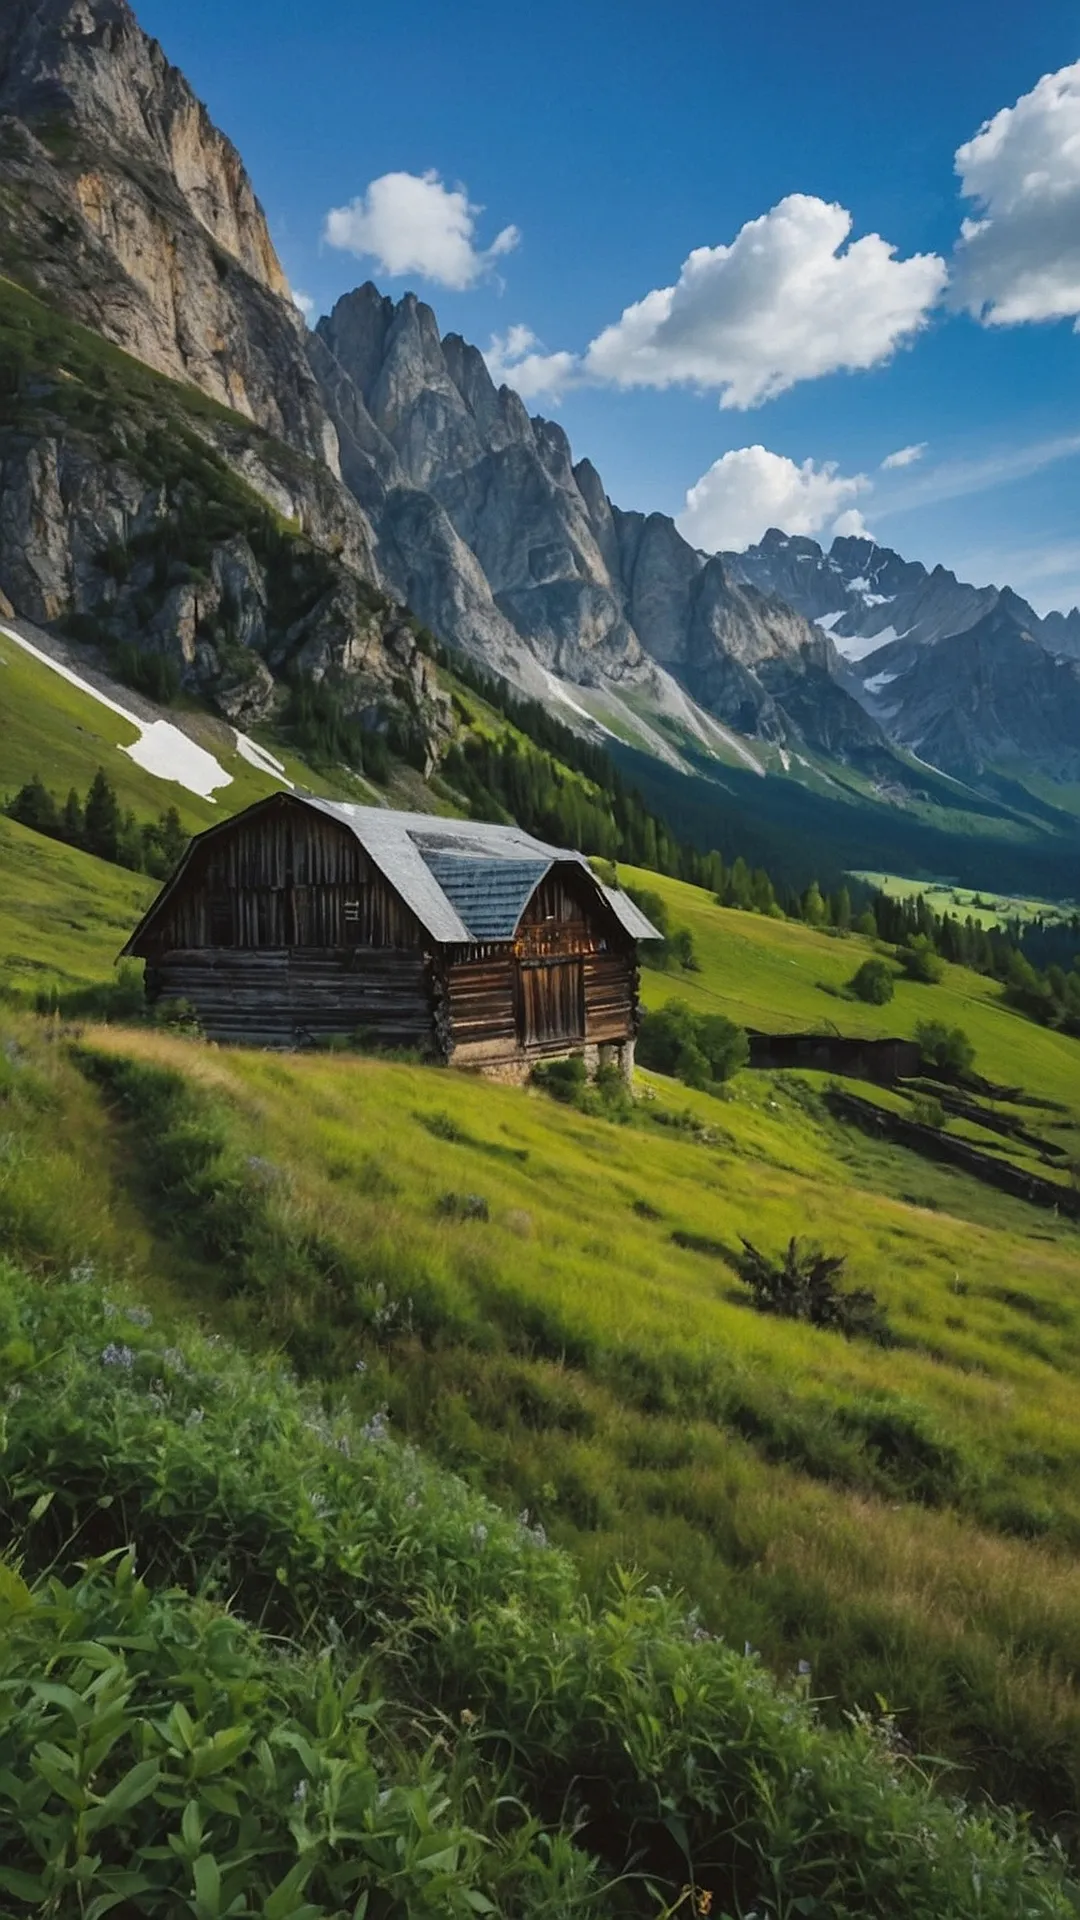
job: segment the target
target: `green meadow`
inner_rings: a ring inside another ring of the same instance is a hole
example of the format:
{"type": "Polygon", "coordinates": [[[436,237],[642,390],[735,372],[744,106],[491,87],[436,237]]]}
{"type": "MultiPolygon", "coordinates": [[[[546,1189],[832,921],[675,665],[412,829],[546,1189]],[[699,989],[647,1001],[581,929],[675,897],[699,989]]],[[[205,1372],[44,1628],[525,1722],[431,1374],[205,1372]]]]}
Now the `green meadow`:
{"type": "MultiPolygon", "coordinates": [[[[627,1125],[447,1070],[341,1054],[286,1056],[222,1049],[160,1031],[34,1018],[22,992],[9,997],[0,1046],[0,1239],[43,1280],[86,1264],[119,1278],[156,1312],[190,1318],[251,1354],[283,1357],[305,1381],[362,1393],[403,1437],[571,1549],[596,1595],[618,1562],[684,1594],[708,1629],[789,1677],[805,1662],[826,1721],[885,1701],[910,1747],[948,1760],[956,1785],[1030,1806],[1044,1824],[1071,1827],[1080,1781],[1080,1412],[1080,1234],[1074,1225],[839,1124],[827,1111],[821,1077],[742,1072],[717,1099],[643,1073],[627,1125]],[[776,1254],[794,1234],[846,1257],[848,1284],[871,1287],[887,1314],[895,1344],[884,1348],[755,1314],[737,1274],[741,1235],[776,1254]]],[[[700,972],[643,973],[644,999],[655,1006],[673,995],[760,1027],[908,1033],[926,1016],[962,1023],[976,1043],[978,1069],[1068,1110],[1047,1115],[1066,1137],[1080,1110],[1077,1045],[1004,1009],[993,984],[954,968],[937,988],[902,982],[885,1010],[841,997],[868,943],[716,908],[705,894],[652,875],[622,875],[658,887],[695,938],[700,972]]],[[[34,959],[76,980],[107,980],[121,938],[152,884],[2,823],[6,881],[0,923],[6,983],[26,987],[34,959]]]]}

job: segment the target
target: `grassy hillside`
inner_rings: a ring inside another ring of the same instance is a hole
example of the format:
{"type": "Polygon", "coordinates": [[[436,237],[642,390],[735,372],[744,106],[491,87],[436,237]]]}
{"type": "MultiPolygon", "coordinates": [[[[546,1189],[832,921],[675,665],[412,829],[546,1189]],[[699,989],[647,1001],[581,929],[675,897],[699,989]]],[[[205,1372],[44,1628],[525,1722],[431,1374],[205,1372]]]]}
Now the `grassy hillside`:
{"type": "MultiPolygon", "coordinates": [[[[156,1314],[194,1314],[250,1352],[283,1352],[305,1378],[355,1388],[404,1435],[573,1549],[596,1593],[619,1558],[684,1588],[709,1630],[754,1647],[782,1675],[807,1662],[827,1719],[882,1696],[915,1749],[951,1755],[959,1775],[1070,1827],[1080,1784],[1080,1583],[1075,1556],[1080,1537],[1080,1235],[1068,1223],[837,1125],[810,1077],[742,1073],[722,1101],[646,1076],[633,1123],[622,1125],[446,1071],[339,1056],[282,1057],[221,1050],[148,1031],[58,1029],[13,1011],[4,1017],[0,1240],[44,1278],[84,1266],[127,1277],[156,1314]],[[887,1349],[755,1315],[735,1271],[741,1234],[775,1253],[794,1232],[847,1256],[851,1283],[872,1287],[899,1343],[887,1349]]],[[[833,997],[867,944],[718,909],[694,890],[639,874],[666,894],[676,921],[693,926],[702,971],[643,976],[650,1004],[675,994],[762,1026],[906,1032],[927,1012],[968,1026],[982,1070],[1077,1109],[1077,1045],[1002,1008],[991,984],[954,969],[940,988],[903,984],[883,1011],[833,997]]],[[[103,976],[144,883],[6,825],[2,856],[20,879],[2,907],[0,951],[48,960],[55,936],[35,931],[35,883],[52,902],[66,972],[103,976]]]]}
{"type": "Polygon", "coordinates": [[[104,1914],[262,1915],[262,1920],[504,1915],[510,1920],[812,1913],[912,1920],[1069,1920],[1080,1898],[1059,1851],[1040,1852],[1019,1824],[973,1816],[936,1794],[889,1717],[830,1733],[798,1688],[773,1688],[756,1663],[715,1640],[681,1604],[617,1577],[600,1605],[589,1603],[569,1564],[524,1515],[515,1522],[392,1442],[355,1383],[331,1400],[131,1299],[107,1294],[86,1266],[47,1287],[0,1266],[0,1364],[9,1383],[0,1469],[5,1530],[14,1523],[25,1579],[0,1558],[0,1881],[6,1908],[98,1920],[104,1914]]]}
{"type": "Polygon", "coordinates": [[[1062,1104],[1075,1119],[1080,1119],[1080,1048],[1073,1041],[1038,1026],[1003,1003],[1000,984],[962,968],[947,966],[942,984],[927,986],[896,976],[894,999],[884,1007],[867,1006],[843,992],[871,943],[856,936],[841,938],[797,924],[719,908],[700,890],[641,870],[619,867],[622,882],[661,892],[675,921],[692,929],[701,972],[643,972],[643,996],[653,1006],[676,993],[702,1012],[720,1012],[752,1028],[778,1032],[814,1031],[869,1036],[911,1036],[918,1022],[930,1019],[964,1027],[975,1045],[977,1071],[1006,1086],[1018,1086],[1062,1104]]]}

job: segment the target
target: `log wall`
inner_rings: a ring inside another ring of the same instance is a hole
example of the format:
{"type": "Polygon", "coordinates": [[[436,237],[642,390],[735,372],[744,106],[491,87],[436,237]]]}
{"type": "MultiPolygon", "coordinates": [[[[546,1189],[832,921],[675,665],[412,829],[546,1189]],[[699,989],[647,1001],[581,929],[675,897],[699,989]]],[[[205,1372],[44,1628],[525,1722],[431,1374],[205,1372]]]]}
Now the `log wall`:
{"type": "Polygon", "coordinates": [[[430,965],[419,952],[387,949],[242,951],[206,947],[173,951],[147,967],[147,992],[152,1000],[179,998],[191,1001],[207,1036],[218,1041],[281,1048],[301,1047],[335,1035],[350,1035],[362,1030],[385,1047],[435,1048],[434,1006],[430,965]]]}

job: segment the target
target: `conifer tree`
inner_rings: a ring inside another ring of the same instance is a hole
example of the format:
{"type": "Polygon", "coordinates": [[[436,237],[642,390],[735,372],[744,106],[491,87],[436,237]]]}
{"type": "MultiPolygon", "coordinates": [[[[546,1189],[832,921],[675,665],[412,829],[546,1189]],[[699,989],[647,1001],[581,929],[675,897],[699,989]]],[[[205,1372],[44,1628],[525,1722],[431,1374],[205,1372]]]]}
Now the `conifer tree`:
{"type": "Polygon", "coordinates": [[[116,862],[123,823],[119,804],[116,794],[103,770],[98,768],[87,794],[84,831],[87,850],[106,860],[116,862]]]}

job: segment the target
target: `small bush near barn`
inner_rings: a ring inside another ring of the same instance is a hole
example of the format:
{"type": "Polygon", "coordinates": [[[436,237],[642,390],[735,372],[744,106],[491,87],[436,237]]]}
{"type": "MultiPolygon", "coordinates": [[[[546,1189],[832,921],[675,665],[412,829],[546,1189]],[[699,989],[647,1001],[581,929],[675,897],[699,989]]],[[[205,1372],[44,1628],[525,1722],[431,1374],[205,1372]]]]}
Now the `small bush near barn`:
{"type": "Polygon", "coordinates": [[[696,1015],[684,1001],[669,1000],[662,1009],[645,1012],[637,1044],[637,1059],[641,1066],[681,1079],[687,1086],[708,1091],[715,1090],[749,1061],[749,1044],[745,1030],[720,1014],[696,1015]]]}

